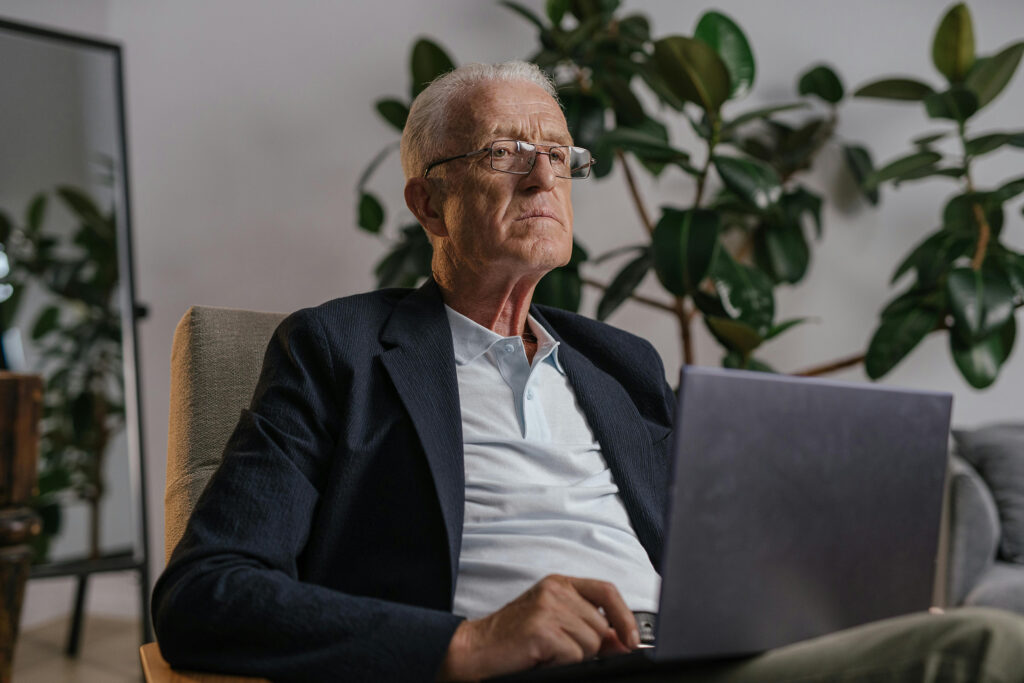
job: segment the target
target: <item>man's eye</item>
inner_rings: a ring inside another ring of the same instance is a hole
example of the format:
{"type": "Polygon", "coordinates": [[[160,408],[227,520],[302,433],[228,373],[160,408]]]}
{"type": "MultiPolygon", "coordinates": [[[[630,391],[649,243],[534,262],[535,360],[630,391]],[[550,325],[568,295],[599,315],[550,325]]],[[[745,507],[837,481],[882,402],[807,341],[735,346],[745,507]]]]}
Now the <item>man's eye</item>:
{"type": "Polygon", "coordinates": [[[509,151],[503,148],[494,148],[491,154],[497,158],[502,158],[508,155],[509,151]]]}
{"type": "Polygon", "coordinates": [[[550,153],[551,161],[558,163],[564,163],[565,159],[565,151],[560,149],[551,149],[550,153]]]}

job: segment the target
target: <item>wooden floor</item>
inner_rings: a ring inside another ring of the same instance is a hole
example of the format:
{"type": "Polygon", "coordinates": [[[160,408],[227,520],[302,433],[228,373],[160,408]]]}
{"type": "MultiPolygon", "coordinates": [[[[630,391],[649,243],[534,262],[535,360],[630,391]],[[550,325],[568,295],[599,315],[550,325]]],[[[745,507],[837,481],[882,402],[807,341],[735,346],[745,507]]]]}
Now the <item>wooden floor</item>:
{"type": "Polygon", "coordinates": [[[89,615],[84,625],[79,656],[75,659],[67,658],[63,653],[68,627],[67,619],[62,619],[20,632],[14,659],[13,682],[19,683],[139,683],[142,679],[139,652],[141,634],[138,622],[133,619],[117,618],[89,615]]]}

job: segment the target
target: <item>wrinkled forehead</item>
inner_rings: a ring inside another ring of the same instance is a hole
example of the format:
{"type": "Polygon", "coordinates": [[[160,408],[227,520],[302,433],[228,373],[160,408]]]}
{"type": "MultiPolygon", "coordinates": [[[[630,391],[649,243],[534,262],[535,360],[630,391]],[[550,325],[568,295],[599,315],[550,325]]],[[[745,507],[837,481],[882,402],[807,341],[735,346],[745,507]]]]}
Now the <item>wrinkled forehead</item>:
{"type": "Polygon", "coordinates": [[[481,147],[496,139],[508,138],[553,145],[573,143],[563,113],[553,98],[541,86],[525,81],[491,82],[479,84],[467,90],[459,99],[453,109],[449,126],[452,138],[461,146],[481,147]]]}

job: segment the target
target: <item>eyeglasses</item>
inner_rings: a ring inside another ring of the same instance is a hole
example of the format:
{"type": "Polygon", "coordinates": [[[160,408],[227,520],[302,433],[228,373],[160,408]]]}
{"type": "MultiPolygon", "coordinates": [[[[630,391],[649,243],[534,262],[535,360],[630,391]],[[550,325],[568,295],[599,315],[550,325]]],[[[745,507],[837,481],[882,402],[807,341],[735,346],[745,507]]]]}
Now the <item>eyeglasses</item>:
{"type": "Polygon", "coordinates": [[[496,140],[486,147],[469,153],[449,157],[430,163],[422,174],[425,179],[434,167],[455,160],[489,153],[491,168],[495,171],[520,175],[528,175],[534,167],[538,154],[547,156],[556,177],[570,179],[584,179],[589,177],[591,168],[596,162],[588,149],[572,146],[549,146],[547,152],[542,152],[536,144],[518,140],[496,140]]]}

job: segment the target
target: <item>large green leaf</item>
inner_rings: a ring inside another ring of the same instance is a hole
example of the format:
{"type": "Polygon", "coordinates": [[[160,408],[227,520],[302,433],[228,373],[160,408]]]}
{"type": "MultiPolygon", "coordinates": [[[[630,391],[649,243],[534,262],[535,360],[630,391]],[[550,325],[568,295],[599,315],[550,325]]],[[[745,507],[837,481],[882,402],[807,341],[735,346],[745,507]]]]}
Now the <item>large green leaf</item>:
{"type": "Polygon", "coordinates": [[[563,18],[570,5],[569,0],[547,0],[545,8],[546,13],[552,24],[556,26],[560,25],[563,18]]]}
{"type": "Polygon", "coordinates": [[[570,9],[577,18],[582,21],[590,19],[600,19],[606,16],[610,16],[618,8],[620,4],[619,0],[570,0],[570,9]]]}
{"type": "Polygon", "coordinates": [[[869,344],[865,359],[865,369],[870,379],[877,379],[885,375],[897,364],[935,328],[941,319],[941,310],[922,306],[912,306],[904,310],[883,317],[869,344]]]}
{"type": "Polygon", "coordinates": [[[994,193],[982,192],[965,193],[955,196],[948,201],[943,210],[943,228],[951,232],[975,238],[980,229],[977,219],[976,205],[980,205],[983,209],[986,220],[993,236],[997,237],[1000,233],[1004,222],[1004,215],[998,191],[994,193]]]}
{"type": "Polygon", "coordinates": [[[705,321],[712,334],[724,345],[729,349],[736,351],[745,356],[762,344],[764,338],[753,327],[741,321],[727,318],[712,316],[706,316],[705,321]]]}
{"type": "Polygon", "coordinates": [[[748,355],[746,356],[735,351],[730,351],[722,358],[722,366],[726,368],[772,373],[777,372],[772,366],[748,355]]]}
{"type": "Polygon", "coordinates": [[[883,182],[901,177],[933,166],[942,159],[942,155],[932,151],[918,151],[896,159],[869,175],[864,181],[865,187],[874,188],[883,182]]]}
{"type": "Polygon", "coordinates": [[[71,186],[62,186],[57,188],[57,194],[67,207],[85,224],[93,228],[101,236],[106,239],[114,239],[114,226],[113,221],[105,217],[95,202],[86,192],[71,186]]]}
{"type": "Polygon", "coordinates": [[[771,280],[762,272],[756,268],[739,263],[724,249],[718,249],[710,270],[710,277],[723,308],[729,318],[743,322],[752,327],[759,335],[764,336],[771,328],[774,315],[774,300],[771,280]]]}
{"type": "Polygon", "coordinates": [[[666,207],[654,231],[652,238],[652,248],[655,270],[661,283],[672,293],[679,297],[695,291],[707,273],[717,247],[720,219],[718,213],[706,209],[680,210],[666,207]]]}
{"type": "Polygon", "coordinates": [[[1024,303],[1024,255],[1002,247],[997,247],[993,249],[1000,264],[1007,275],[1015,294],[1015,307],[1024,303]]]}
{"type": "Polygon", "coordinates": [[[632,91],[627,80],[623,78],[614,76],[608,76],[601,79],[600,83],[611,100],[617,124],[621,126],[635,126],[644,122],[647,117],[640,102],[632,91]]]}
{"type": "Polygon", "coordinates": [[[980,156],[996,150],[1005,145],[1014,143],[1022,134],[1021,132],[1010,133],[1002,132],[997,133],[992,133],[976,137],[966,141],[965,148],[966,152],[972,156],[980,156]]]}
{"type": "Polygon", "coordinates": [[[417,224],[402,226],[400,242],[376,265],[377,288],[396,287],[412,287],[422,278],[430,275],[431,267],[432,248],[423,228],[417,224]]]}
{"type": "Polygon", "coordinates": [[[935,91],[928,85],[918,80],[907,78],[890,78],[879,80],[862,86],[854,92],[854,97],[863,97],[907,101],[921,101],[935,91]]]}
{"type": "Polygon", "coordinates": [[[841,101],[844,95],[844,88],[840,79],[832,69],[824,65],[816,65],[801,76],[798,82],[798,92],[802,95],[814,95],[831,104],[835,104],[841,101]]]}
{"type": "Polygon", "coordinates": [[[602,321],[607,319],[633,292],[640,284],[653,264],[653,257],[649,249],[645,249],[639,256],[627,263],[612,281],[603,295],[597,307],[597,319],[602,321]]]}
{"type": "Polygon", "coordinates": [[[376,197],[367,192],[363,192],[360,197],[358,212],[358,226],[365,231],[378,234],[385,218],[383,207],[376,197]]]}
{"type": "MultiPolygon", "coordinates": [[[[11,234],[13,233],[14,227],[13,223],[7,214],[2,210],[0,210],[0,245],[6,244],[9,240],[11,234]]],[[[0,251],[2,251],[2,246],[0,246],[0,251]]]]}
{"type": "Polygon", "coordinates": [[[782,334],[792,328],[805,323],[812,319],[806,317],[802,317],[785,320],[774,325],[765,336],[766,341],[774,338],[782,334]]]}
{"type": "Polygon", "coordinates": [[[964,79],[975,60],[975,50],[973,28],[970,12],[964,3],[959,3],[950,8],[939,24],[932,44],[932,60],[937,69],[952,83],[960,82],[964,79]]]}
{"type": "Polygon", "coordinates": [[[977,61],[966,77],[965,84],[978,98],[979,108],[985,106],[999,95],[1012,78],[1024,54],[1024,41],[1012,44],[990,58],[977,61]]]}
{"type": "Polygon", "coordinates": [[[392,98],[386,98],[377,101],[376,108],[379,114],[389,123],[399,131],[403,131],[409,111],[408,106],[396,99],[392,98]]]}
{"type": "MultiPolygon", "coordinates": [[[[541,19],[530,9],[519,3],[508,0],[500,0],[498,3],[518,14],[531,23],[538,29],[543,30],[546,28],[541,19]]],[[[568,3],[557,3],[562,5],[561,12],[563,15],[568,3]]],[[[560,23],[561,16],[560,15],[558,21],[552,20],[553,25],[560,23]]],[[[549,12],[551,9],[549,2],[549,12]]]]}
{"type": "Polygon", "coordinates": [[[575,144],[593,150],[596,157],[597,141],[604,133],[605,129],[604,119],[605,111],[602,101],[594,96],[580,93],[576,91],[562,91],[559,96],[563,103],[567,126],[575,144]]]}
{"type": "Polygon", "coordinates": [[[1006,182],[994,192],[996,202],[1002,203],[1013,199],[1024,191],[1024,175],[1022,177],[1006,182]]]}
{"type": "Polygon", "coordinates": [[[723,61],[712,48],[702,41],[681,36],[670,36],[656,41],[654,45],[655,63],[659,73],[667,86],[680,99],[697,104],[712,114],[716,114],[724,102],[729,98],[731,90],[729,73],[723,61]]]}
{"type": "Polygon", "coordinates": [[[958,235],[945,230],[940,230],[930,235],[917,245],[897,268],[890,281],[894,283],[901,277],[912,269],[916,271],[918,285],[931,286],[950,269],[956,260],[969,254],[975,244],[973,236],[958,235]]]}
{"type": "Polygon", "coordinates": [[[924,98],[924,103],[927,114],[932,118],[953,120],[959,122],[964,122],[978,110],[978,98],[974,93],[960,86],[955,86],[941,93],[933,93],[924,98]]]}
{"type": "Polygon", "coordinates": [[[31,339],[38,340],[51,332],[57,328],[60,314],[60,309],[52,305],[43,309],[36,318],[31,331],[31,339]]]}
{"type": "Polygon", "coordinates": [[[25,220],[26,230],[27,234],[37,234],[41,229],[45,216],[47,205],[47,197],[45,193],[37,193],[30,201],[27,208],[25,220]]]}
{"type": "Polygon", "coordinates": [[[689,160],[689,153],[673,147],[660,135],[644,130],[633,128],[619,127],[603,135],[598,146],[606,146],[631,152],[641,159],[670,163],[689,160]]]}
{"type": "Polygon", "coordinates": [[[788,111],[807,108],[807,104],[803,102],[792,103],[761,108],[746,112],[723,124],[721,132],[723,139],[727,138],[739,128],[745,124],[754,120],[767,118],[773,114],[788,111]]]}
{"type": "Polygon", "coordinates": [[[781,182],[775,170],[767,164],[756,160],[717,155],[712,159],[716,169],[724,184],[736,195],[759,210],[764,210],[777,203],[782,193],[781,182]]]}
{"type": "Polygon", "coordinates": [[[411,55],[412,97],[414,98],[421,92],[436,78],[454,68],[454,63],[444,50],[437,43],[425,38],[420,38],[414,45],[411,55]]]}
{"type": "Polygon", "coordinates": [[[873,163],[869,152],[866,148],[856,145],[846,145],[843,149],[847,166],[861,190],[872,205],[877,205],[879,200],[879,193],[877,187],[869,187],[866,183],[867,179],[874,173],[873,163]]]}
{"type": "Polygon", "coordinates": [[[1012,316],[1001,329],[976,342],[965,341],[958,334],[950,334],[951,353],[958,368],[967,382],[976,389],[982,389],[991,385],[997,377],[1000,369],[1012,352],[1016,335],[1016,323],[1012,316]]]}
{"type": "Polygon", "coordinates": [[[801,280],[807,272],[810,259],[810,250],[804,233],[798,221],[794,220],[789,216],[785,216],[781,221],[764,221],[755,234],[755,255],[758,265],[777,282],[795,283],[801,280]]]}
{"type": "Polygon", "coordinates": [[[722,13],[715,11],[709,11],[704,13],[699,20],[694,33],[694,38],[705,42],[715,50],[725,65],[729,75],[730,89],[729,98],[734,99],[742,97],[750,90],[755,79],[756,69],[754,57],[746,37],[740,27],[722,13]]]}
{"type": "Polygon", "coordinates": [[[947,277],[947,289],[950,307],[955,323],[955,330],[965,342],[976,342],[989,335],[1006,324],[1007,320],[1013,317],[1014,307],[1014,287],[1003,269],[987,266],[977,270],[970,268],[957,268],[952,270],[947,277]]]}
{"type": "Polygon", "coordinates": [[[949,130],[944,132],[932,133],[912,139],[912,143],[918,146],[927,147],[931,144],[950,135],[949,130]]]}
{"type": "Polygon", "coordinates": [[[822,201],[821,196],[807,190],[804,186],[800,185],[794,190],[783,195],[780,201],[783,211],[789,215],[797,224],[802,224],[802,219],[805,214],[809,214],[814,224],[816,238],[822,237],[822,201]]]}
{"type": "Polygon", "coordinates": [[[627,43],[638,49],[642,49],[650,39],[650,27],[649,22],[645,16],[639,14],[635,14],[624,17],[618,21],[618,26],[619,36],[627,43]]]}

